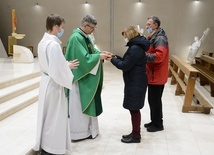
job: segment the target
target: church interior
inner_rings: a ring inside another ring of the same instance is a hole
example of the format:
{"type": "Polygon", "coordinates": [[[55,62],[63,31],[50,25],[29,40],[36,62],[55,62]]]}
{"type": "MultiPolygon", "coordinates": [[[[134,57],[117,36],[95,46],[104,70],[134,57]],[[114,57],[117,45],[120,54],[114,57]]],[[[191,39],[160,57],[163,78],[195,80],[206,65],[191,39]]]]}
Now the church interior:
{"type": "Polygon", "coordinates": [[[78,28],[83,17],[88,14],[93,15],[98,21],[97,27],[93,34],[96,47],[102,51],[105,50],[123,56],[127,48],[121,33],[128,26],[133,25],[140,28],[144,36],[148,36],[146,29],[146,21],[149,16],[154,15],[159,17],[161,21],[161,26],[166,32],[168,39],[170,51],[169,66],[169,76],[162,96],[163,106],[163,110],[164,130],[159,132],[147,132],[143,125],[150,121],[150,113],[146,93],[145,105],[141,112],[141,143],[131,144],[125,144],[120,141],[121,135],[129,132],[131,128],[130,123],[131,123],[129,111],[123,108],[124,83],[121,71],[114,67],[111,63],[104,61],[104,78],[102,94],[103,113],[98,117],[100,133],[97,138],[76,142],[71,142],[72,148],[71,155],[87,155],[91,154],[100,155],[140,155],[144,154],[157,155],[214,155],[214,109],[214,24],[213,15],[214,1],[206,0],[131,0],[63,0],[59,1],[55,0],[22,0],[22,2],[10,0],[0,0],[0,44],[0,140],[0,154],[5,155],[33,155],[32,145],[34,145],[36,136],[39,87],[41,75],[38,59],[37,46],[43,35],[46,30],[45,23],[47,16],[52,13],[57,13],[65,18],[64,35],[60,38],[63,52],[65,51],[67,42],[74,28],[78,28]]]}

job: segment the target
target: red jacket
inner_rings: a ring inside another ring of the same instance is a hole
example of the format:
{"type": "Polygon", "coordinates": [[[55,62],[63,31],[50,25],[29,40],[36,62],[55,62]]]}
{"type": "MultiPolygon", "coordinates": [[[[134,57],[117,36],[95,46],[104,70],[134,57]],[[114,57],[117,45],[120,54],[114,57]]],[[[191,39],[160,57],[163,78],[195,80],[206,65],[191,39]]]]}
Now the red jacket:
{"type": "Polygon", "coordinates": [[[158,85],[162,85],[166,83],[168,78],[168,71],[169,55],[169,51],[168,40],[166,35],[163,29],[159,28],[155,34],[154,34],[150,40],[150,47],[148,51],[146,52],[147,58],[147,66],[146,64],[147,70],[148,84],[158,85]]]}

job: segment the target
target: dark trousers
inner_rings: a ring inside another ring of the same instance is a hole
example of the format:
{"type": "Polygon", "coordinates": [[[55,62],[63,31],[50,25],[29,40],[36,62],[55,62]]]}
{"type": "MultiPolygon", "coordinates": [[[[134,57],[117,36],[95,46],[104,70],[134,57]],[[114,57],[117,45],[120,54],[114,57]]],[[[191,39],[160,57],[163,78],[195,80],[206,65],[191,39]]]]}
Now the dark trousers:
{"type": "Polygon", "coordinates": [[[140,134],[141,118],[141,115],[140,110],[129,110],[131,115],[132,129],[132,133],[133,137],[138,138],[140,138],[141,135],[140,134]]]}
{"type": "Polygon", "coordinates": [[[151,120],[153,124],[158,126],[159,127],[163,127],[163,121],[162,104],[162,96],[164,88],[164,85],[150,85],[149,83],[148,88],[148,100],[150,108],[150,114],[151,120]]]}

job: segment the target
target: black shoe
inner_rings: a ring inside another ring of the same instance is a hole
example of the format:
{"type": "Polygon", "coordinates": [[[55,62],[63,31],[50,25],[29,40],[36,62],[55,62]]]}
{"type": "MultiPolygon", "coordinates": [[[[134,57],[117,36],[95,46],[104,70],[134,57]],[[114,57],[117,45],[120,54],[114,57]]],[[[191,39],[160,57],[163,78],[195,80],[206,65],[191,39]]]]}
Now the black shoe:
{"type": "Polygon", "coordinates": [[[163,126],[161,127],[153,125],[147,128],[148,133],[149,132],[155,132],[164,130],[163,126]]]}
{"type": "Polygon", "coordinates": [[[50,153],[49,153],[42,149],[41,154],[42,155],[55,155],[50,153]]]}
{"type": "Polygon", "coordinates": [[[85,138],[86,139],[93,139],[91,134],[89,137],[85,138]]]}
{"type": "MultiPolygon", "coordinates": [[[[128,134],[130,135],[122,135],[122,138],[125,139],[130,137],[131,135],[132,137],[132,133],[128,134]]],[[[140,138],[141,140],[141,135],[140,138]]]]}
{"type": "Polygon", "coordinates": [[[153,125],[151,121],[150,123],[148,123],[144,124],[144,127],[147,128],[151,127],[153,125]]]}
{"type": "Polygon", "coordinates": [[[92,135],[89,136],[85,138],[81,139],[72,140],[72,142],[78,142],[88,139],[93,139],[92,135]]]}
{"type": "Polygon", "coordinates": [[[122,135],[123,140],[125,138],[129,138],[132,134],[131,133],[127,135],[122,135]]]}
{"type": "Polygon", "coordinates": [[[127,137],[129,138],[123,138],[122,137],[121,142],[126,143],[140,143],[141,142],[140,138],[135,138],[132,136],[127,137]]]}

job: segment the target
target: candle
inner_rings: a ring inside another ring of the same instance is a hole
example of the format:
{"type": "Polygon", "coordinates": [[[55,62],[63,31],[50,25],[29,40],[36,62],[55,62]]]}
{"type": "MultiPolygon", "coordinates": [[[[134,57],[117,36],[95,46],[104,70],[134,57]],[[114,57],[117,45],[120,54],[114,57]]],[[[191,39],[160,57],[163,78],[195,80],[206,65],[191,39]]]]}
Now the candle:
{"type": "Polygon", "coordinates": [[[17,21],[16,17],[16,13],[15,9],[12,9],[12,33],[16,33],[16,25],[17,21]]]}

